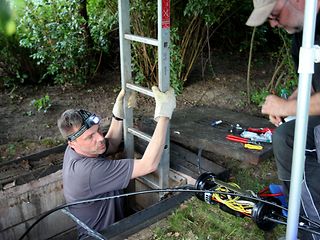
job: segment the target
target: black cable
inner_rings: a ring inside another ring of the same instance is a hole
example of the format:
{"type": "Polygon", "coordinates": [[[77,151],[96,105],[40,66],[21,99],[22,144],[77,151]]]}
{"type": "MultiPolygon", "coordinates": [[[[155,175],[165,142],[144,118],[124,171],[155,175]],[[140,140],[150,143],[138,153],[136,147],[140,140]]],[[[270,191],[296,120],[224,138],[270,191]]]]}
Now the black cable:
{"type": "MultiPolygon", "coordinates": [[[[187,186],[177,188],[157,189],[147,190],[129,193],[120,194],[112,196],[83,200],[61,205],[50,210],[40,216],[26,231],[18,240],[22,240],[30,231],[36,225],[43,219],[53,213],[64,208],[80,204],[91,203],[91,202],[108,200],[117,198],[133,196],[143,194],[153,193],[168,192],[178,192],[201,193],[214,193],[241,197],[265,203],[282,209],[287,210],[287,209],[275,203],[262,199],[253,196],[242,194],[237,193],[223,192],[211,190],[202,190],[196,189],[191,185],[185,185],[187,186]],[[194,188],[186,188],[191,186],[194,188]]],[[[313,221],[304,217],[300,217],[305,220],[315,225],[320,228],[320,224],[313,221]]]]}
{"type": "Polygon", "coordinates": [[[69,211],[65,209],[60,210],[67,215],[74,221],[76,222],[76,224],[83,228],[87,233],[88,235],[95,238],[95,239],[102,240],[106,240],[100,233],[93,229],[89,227],[78,218],[75,216],[69,211]]]}
{"type": "MultiPolygon", "coordinates": [[[[306,225],[303,226],[299,225],[298,224],[298,228],[304,231],[305,231],[309,232],[313,234],[320,235],[320,232],[318,231],[316,231],[312,229],[310,229],[310,226],[306,225]]],[[[265,216],[264,219],[278,224],[286,225],[286,222],[271,218],[265,216]]]]}

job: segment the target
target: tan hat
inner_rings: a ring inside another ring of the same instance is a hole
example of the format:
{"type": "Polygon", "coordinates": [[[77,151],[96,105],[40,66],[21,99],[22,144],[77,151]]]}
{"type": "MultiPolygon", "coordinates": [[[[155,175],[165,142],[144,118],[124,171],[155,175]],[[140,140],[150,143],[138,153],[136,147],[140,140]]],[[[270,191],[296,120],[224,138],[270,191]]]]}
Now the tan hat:
{"type": "Polygon", "coordinates": [[[253,0],[254,8],[253,12],[251,14],[246,23],[246,25],[251,26],[258,26],[262,24],[266,21],[268,17],[271,13],[277,1],[278,0],[253,0]]]}

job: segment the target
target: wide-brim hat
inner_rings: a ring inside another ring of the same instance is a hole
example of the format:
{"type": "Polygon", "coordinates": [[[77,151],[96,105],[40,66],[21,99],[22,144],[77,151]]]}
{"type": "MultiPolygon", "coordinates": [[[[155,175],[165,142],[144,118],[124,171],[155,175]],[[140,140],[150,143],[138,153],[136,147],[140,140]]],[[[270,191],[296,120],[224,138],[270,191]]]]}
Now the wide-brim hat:
{"type": "Polygon", "coordinates": [[[254,27],[254,26],[258,26],[262,24],[266,21],[268,17],[271,13],[277,1],[278,0],[253,0],[254,8],[254,9],[251,14],[246,23],[246,25],[254,27]]]}

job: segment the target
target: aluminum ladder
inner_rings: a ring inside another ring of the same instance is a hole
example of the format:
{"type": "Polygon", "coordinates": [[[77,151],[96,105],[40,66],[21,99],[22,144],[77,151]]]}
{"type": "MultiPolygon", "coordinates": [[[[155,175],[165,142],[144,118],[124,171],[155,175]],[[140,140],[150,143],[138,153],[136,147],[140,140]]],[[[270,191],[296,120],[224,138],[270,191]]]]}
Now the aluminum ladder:
{"type": "MultiPolygon", "coordinates": [[[[134,35],[130,33],[130,5],[129,0],[118,0],[119,22],[120,55],[121,73],[121,87],[127,91],[124,100],[124,105],[127,106],[128,99],[132,90],[151,97],[155,97],[152,91],[146,88],[133,84],[131,64],[131,42],[133,41],[145,44],[156,46],[158,51],[158,86],[161,92],[165,92],[169,89],[170,83],[170,56],[169,52],[170,34],[170,0],[158,0],[158,39],[156,39],[134,35]]],[[[169,157],[170,147],[170,126],[167,130],[166,146],[157,170],[155,173],[139,178],[144,184],[153,189],[161,189],[169,187],[170,155],[169,157]]],[[[134,136],[135,136],[149,142],[151,140],[151,136],[134,128],[133,125],[133,110],[126,107],[125,106],[124,111],[125,118],[123,122],[124,136],[124,147],[128,158],[134,158],[134,136]]]]}

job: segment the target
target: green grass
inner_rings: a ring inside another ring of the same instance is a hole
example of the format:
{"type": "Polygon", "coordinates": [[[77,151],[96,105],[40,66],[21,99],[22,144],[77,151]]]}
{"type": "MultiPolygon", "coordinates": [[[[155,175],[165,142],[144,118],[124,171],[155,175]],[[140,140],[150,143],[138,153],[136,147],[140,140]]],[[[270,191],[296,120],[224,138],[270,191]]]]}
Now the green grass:
{"type": "MultiPolygon", "coordinates": [[[[157,240],[184,239],[188,240],[195,239],[203,240],[208,239],[222,240],[245,239],[251,240],[268,239],[268,240],[277,239],[281,236],[285,235],[285,226],[278,226],[270,232],[261,231],[251,218],[242,218],[234,216],[221,210],[218,205],[210,205],[194,197],[193,197],[185,203],[165,220],[166,222],[163,226],[155,228],[153,238],[157,240]]],[[[231,181],[236,183],[243,189],[249,189],[256,192],[273,182],[277,182],[274,160],[267,160],[257,166],[248,165],[238,162],[232,162],[230,165],[232,173],[231,181]]]]}

